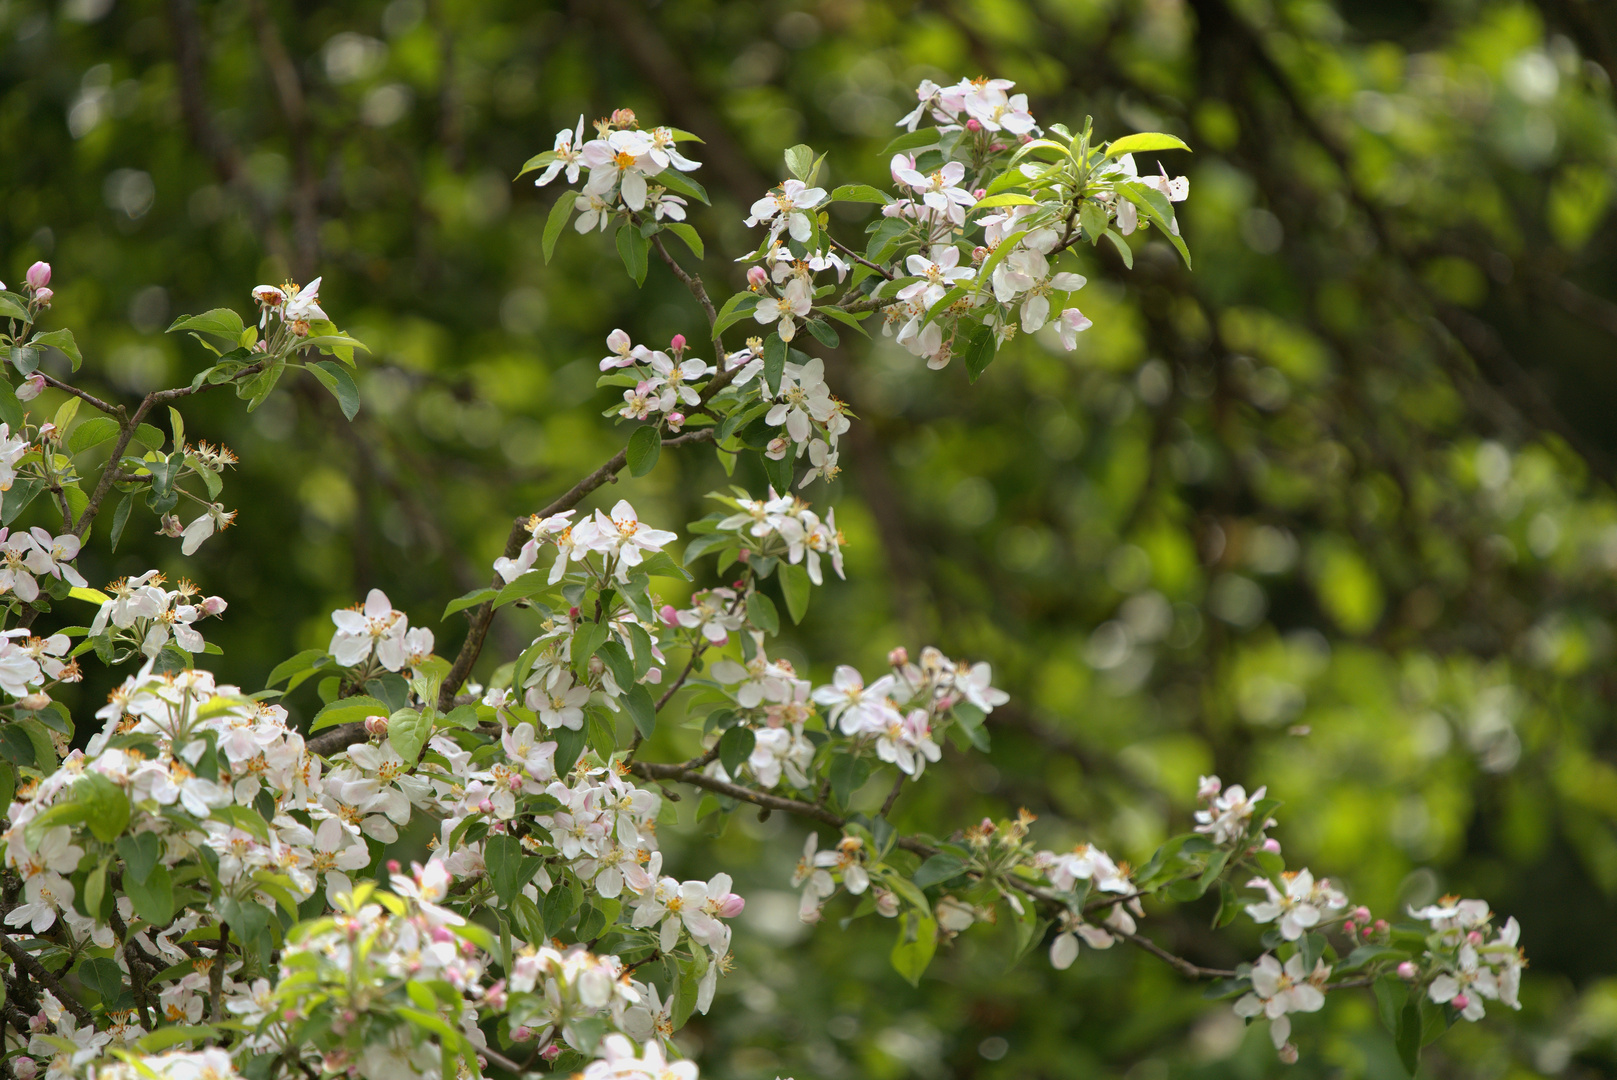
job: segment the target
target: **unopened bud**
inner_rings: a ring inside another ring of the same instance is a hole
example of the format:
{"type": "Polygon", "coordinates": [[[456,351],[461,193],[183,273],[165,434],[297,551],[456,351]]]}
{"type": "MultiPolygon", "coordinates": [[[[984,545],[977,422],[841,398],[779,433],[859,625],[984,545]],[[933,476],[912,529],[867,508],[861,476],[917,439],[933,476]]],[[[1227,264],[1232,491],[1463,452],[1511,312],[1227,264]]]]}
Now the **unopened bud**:
{"type": "Polygon", "coordinates": [[[1019,142],[1024,145],[1032,141],[1033,137],[1029,134],[1025,133],[1019,136],[1019,142]]]}
{"type": "Polygon", "coordinates": [[[569,607],[569,617],[572,619],[577,619],[580,614],[580,608],[576,606],[569,607]]]}
{"type": "Polygon", "coordinates": [[[49,285],[52,274],[51,265],[42,261],[37,261],[26,270],[26,281],[29,288],[37,291],[49,285]]]}
{"type": "Polygon", "coordinates": [[[1468,995],[1462,993],[1457,995],[1452,999],[1451,1003],[1456,1010],[1464,1011],[1469,1006],[1470,1002],[1468,995]]]}
{"type": "Polygon", "coordinates": [[[35,301],[42,307],[50,307],[54,295],[53,290],[46,288],[41,288],[35,292],[34,297],[35,301]]]}
{"type": "Polygon", "coordinates": [[[543,1049],[540,1053],[540,1057],[547,1061],[554,1061],[561,1053],[561,1048],[556,1043],[552,1042],[543,1049]]]}
{"type": "Polygon", "coordinates": [[[389,718],[381,715],[373,715],[366,718],[364,722],[364,729],[368,735],[380,738],[386,736],[389,729],[389,718]]]}
{"type": "Polygon", "coordinates": [[[1281,846],[1278,840],[1272,838],[1266,838],[1262,846],[1264,851],[1276,854],[1281,853],[1281,846]]]}
{"type": "Polygon", "coordinates": [[[974,133],[982,131],[982,124],[975,118],[970,118],[965,125],[966,129],[974,133]]]}
{"type": "Polygon", "coordinates": [[[1354,910],[1351,917],[1357,921],[1363,923],[1368,923],[1372,917],[1372,913],[1369,908],[1361,905],[1354,910]]]}
{"type": "Polygon", "coordinates": [[[204,615],[213,616],[221,615],[228,606],[228,602],[218,596],[211,596],[204,599],[200,606],[204,615]]]}
{"type": "Polygon", "coordinates": [[[990,144],[989,148],[990,152],[998,153],[1008,149],[1004,143],[996,141],[990,144]]]}
{"type": "Polygon", "coordinates": [[[1377,933],[1383,933],[1387,931],[1389,927],[1385,919],[1376,919],[1373,925],[1374,929],[1377,933]]]}
{"type": "Polygon", "coordinates": [[[1351,920],[1348,920],[1343,923],[1343,930],[1346,934],[1351,935],[1355,934],[1358,928],[1356,924],[1351,920]]]}
{"type": "Polygon", "coordinates": [[[734,893],[727,893],[719,898],[717,904],[717,914],[723,918],[732,918],[741,914],[745,907],[746,901],[742,896],[734,893]]]}
{"type": "Polygon", "coordinates": [[[525,1025],[521,1025],[512,1029],[510,1033],[511,1039],[515,1042],[525,1042],[532,1038],[532,1029],[525,1025]]]}
{"type": "Polygon", "coordinates": [[[16,397],[21,401],[29,401],[36,397],[45,389],[46,384],[43,374],[36,372],[29,375],[16,389],[16,397]]]}
{"type": "Polygon", "coordinates": [[[668,414],[667,421],[670,429],[677,432],[682,428],[687,418],[682,412],[675,411],[668,414]]]}
{"type": "Polygon", "coordinates": [[[874,889],[876,909],[878,913],[885,917],[891,918],[897,915],[900,907],[897,895],[890,890],[879,888],[874,889]]]}
{"type": "Polygon", "coordinates": [[[587,670],[590,675],[598,678],[605,672],[605,665],[603,660],[598,656],[591,656],[587,664],[587,670]]]}
{"type": "Polygon", "coordinates": [[[12,1065],[15,1076],[20,1080],[32,1080],[37,1074],[37,1065],[31,1057],[21,1056],[13,1060],[12,1065]]]}
{"type": "Polygon", "coordinates": [[[1278,1049],[1278,1057],[1281,1063],[1289,1065],[1296,1064],[1299,1057],[1299,1052],[1297,1046],[1293,1043],[1288,1042],[1278,1049]]]}
{"type": "Polygon", "coordinates": [[[490,800],[484,799],[479,803],[478,808],[479,812],[486,815],[494,813],[494,806],[490,800]]]}
{"type": "Polygon", "coordinates": [[[665,626],[671,628],[677,624],[678,611],[672,604],[665,604],[660,610],[659,614],[665,626]]]}
{"type": "Polygon", "coordinates": [[[888,652],[887,660],[890,666],[897,667],[901,667],[908,663],[909,658],[906,647],[898,646],[888,652]]]}
{"type": "Polygon", "coordinates": [[[977,246],[972,250],[971,257],[974,264],[980,264],[989,256],[990,252],[988,248],[983,246],[977,246]]]}
{"type": "Polygon", "coordinates": [[[983,199],[986,195],[986,188],[978,188],[973,190],[972,194],[975,199],[983,199]]]}
{"type": "Polygon", "coordinates": [[[615,109],[611,116],[611,123],[614,127],[627,128],[637,127],[638,123],[634,110],[627,108],[615,109]]]}
{"type": "Polygon", "coordinates": [[[767,282],[768,278],[767,273],[763,267],[759,266],[752,266],[747,272],[747,278],[749,286],[754,290],[762,289],[767,282]]]}
{"type": "Polygon", "coordinates": [[[27,710],[37,711],[45,708],[52,700],[48,694],[43,691],[36,691],[19,699],[18,705],[27,710]]]}
{"type": "Polygon", "coordinates": [[[781,460],[791,448],[791,442],[787,437],[777,436],[768,443],[766,449],[766,456],[773,460],[781,460]]]}
{"type": "Polygon", "coordinates": [[[1483,939],[1483,935],[1477,930],[1470,930],[1467,935],[1467,939],[1468,943],[1474,946],[1482,943],[1483,939]]]}
{"type": "Polygon", "coordinates": [[[683,334],[675,334],[671,340],[670,345],[671,350],[677,354],[683,352],[687,344],[687,340],[683,334]]]}
{"type": "Polygon", "coordinates": [[[1397,967],[1396,972],[1398,977],[1406,981],[1412,981],[1416,979],[1418,974],[1417,966],[1411,961],[1406,960],[1400,963],[1397,967]]]}
{"type": "Polygon", "coordinates": [[[386,864],[386,868],[390,874],[397,874],[401,872],[401,863],[396,859],[389,859],[386,864]]]}
{"type": "MultiPolygon", "coordinates": [[[[741,548],[738,552],[737,559],[743,563],[748,563],[751,556],[750,549],[741,548]]],[[[740,587],[740,583],[737,583],[737,587],[740,587]]]]}

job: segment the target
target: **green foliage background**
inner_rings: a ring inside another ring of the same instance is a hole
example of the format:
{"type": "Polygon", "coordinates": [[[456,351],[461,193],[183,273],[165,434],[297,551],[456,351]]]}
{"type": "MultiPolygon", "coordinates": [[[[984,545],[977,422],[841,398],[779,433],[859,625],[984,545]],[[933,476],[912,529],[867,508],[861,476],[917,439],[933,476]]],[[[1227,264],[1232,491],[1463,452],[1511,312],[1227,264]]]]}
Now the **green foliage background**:
{"type": "MultiPolygon", "coordinates": [[[[636,291],[606,240],[567,234],[547,267],[538,241],[553,193],[508,179],[561,128],[622,106],[696,132],[714,208],[696,213],[720,296],[740,280],[727,257],[750,247],[743,208],[781,174],[779,150],[799,140],[828,151],[832,182],[886,182],[881,149],[920,78],[1014,77],[1041,120],[1180,133],[1198,152],[1162,156],[1193,183],[1180,217],[1198,263],[1188,274],[1160,241],[1139,249],[1134,272],[1095,250],[1079,303],[1096,324],[1070,356],[1042,337],[1016,342],[974,387],[957,366],[935,374],[883,340],[832,356],[832,385],[858,412],[834,498],[851,544],[848,581],[821,590],[786,654],[823,680],[835,660],[875,669],[895,643],[990,659],[1014,704],[993,715],[991,756],[949,754],[898,806],[899,821],[941,831],[1028,806],[1051,847],[1091,839],[1136,862],[1187,822],[1197,773],[1211,771],[1280,796],[1285,848],[1385,915],[1449,891],[1482,896],[1521,920],[1531,968],[1521,1016],[1458,1028],[1427,1057],[1431,1076],[1610,1075],[1617,1067],[1617,731],[1612,722],[1617,506],[1613,496],[1617,235],[1609,213],[1617,155],[1617,14],[1591,1],[835,0],[811,2],[396,0],[335,5],[254,0],[0,0],[0,278],[13,282],[35,257],[56,265],[54,325],[77,331],[91,389],[126,396],[189,380],[205,359],[195,343],[162,334],[174,314],[248,304],[251,285],[323,273],[326,310],[375,350],[360,376],[365,408],[351,426],[313,380],[246,417],[233,399],[198,398],[188,428],[242,455],[225,493],[240,523],[187,564],[138,512],[117,555],[92,542],[83,564],[91,582],[159,565],[229,599],[215,670],[253,690],[285,655],[329,640],[329,612],[378,585],[453,651],[462,621],[433,622],[449,598],[482,584],[510,526],[618,448],[593,377],[606,331],[702,338],[699,315],[661,267],[636,291]]],[[[973,930],[911,990],[887,966],[890,924],[798,926],[788,880],[802,836],[796,823],[740,816],[699,859],[692,847],[713,819],[663,838],[687,876],[730,870],[749,901],[734,974],[686,1044],[716,1077],[1255,1077],[1282,1073],[1266,1041],[1147,956],[1087,951],[1066,974],[1036,958],[1006,971],[1008,930],[973,930]]],[[[1399,1066],[1369,998],[1344,994],[1298,1024],[1303,1076],[1395,1077],[1399,1066]]],[[[707,452],[666,455],[654,474],[607,490],[677,529],[723,476],[707,452]]],[[[1258,953],[1247,919],[1216,939],[1197,909],[1146,926],[1185,955],[1221,966],[1258,953]]],[[[495,647],[509,659],[530,631],[515,617],[496,626],[495,647]]],[[[653,753],[684,756],[695,736],[660,732],[653,753]]],[[[75,711],[85,716],[109,684],[96,674],[75,711]]],[[[308,716],[312,685],[288,701],[308,716]]]]}

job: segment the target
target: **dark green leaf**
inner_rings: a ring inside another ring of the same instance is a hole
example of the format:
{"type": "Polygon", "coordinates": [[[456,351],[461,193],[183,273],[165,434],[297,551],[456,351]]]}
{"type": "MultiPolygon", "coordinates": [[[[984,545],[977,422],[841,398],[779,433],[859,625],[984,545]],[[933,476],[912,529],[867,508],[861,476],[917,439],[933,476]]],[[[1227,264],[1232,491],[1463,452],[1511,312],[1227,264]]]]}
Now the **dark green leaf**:
{"type": "Polygon", "coordinates": [[[82,356],[71,331],[65,328],[35,334],[30,343],[35,346],[48,346],[58,349],[69,357],[73,370],[77,371],[82,364],[82,356]]]}
{"type": "Polygon", "coordinates": [[[738,725],[729,729],[721,736],[719,744],[719,758],[721,763],[732,778],[736,777],[755,747],[756,735],[751,729],[743,725],[738,725]]]}
{"type": "Polygon", "coordinates": [[[655,425],[644,425],[636,428],[630,437],[627,448],[626,457],[629,470],[632,476],[639,477],[646,475],[655,467],[660,456],[661,448],[661,433],[655,425]]]}
{"type": "Polygon", "coordinates": [[[562,191],[548,215],[542,238],[542,253],[546,264],[550,261],[558,238],[570,219],[577,197],[571,191],[562,191]]]}
{"type": "Polygon", "coordinates": [[[316,361],[309,364],[309,369],[336,399],[346,419],[352,420],[360,408],[360,398],[357,386],[347,371],[340,365],[331,361],[316,361]]]}
{"type": "Polygon", "coordinates": [[[637,286],[643,285],[648,268],[649,242],[635,228],[624,226],[618,229],[616,236],[616,245],[629,276],[634,280],[637,286]]]}

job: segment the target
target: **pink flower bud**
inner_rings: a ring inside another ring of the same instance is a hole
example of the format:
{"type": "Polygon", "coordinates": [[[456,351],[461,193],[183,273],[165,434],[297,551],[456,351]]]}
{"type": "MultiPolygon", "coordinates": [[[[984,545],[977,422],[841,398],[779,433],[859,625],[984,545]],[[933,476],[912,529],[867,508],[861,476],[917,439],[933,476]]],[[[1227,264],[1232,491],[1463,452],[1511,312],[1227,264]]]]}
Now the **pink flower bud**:
{"type": "Polygon", "coordinates": [[[665,604],[660,610],[659,614],[665,626],[672,628],[677,624],[677,610],[672,604],[665,604]]]}
{"type": "Polygon", "coordinates": [[[41,373],[35,372],[26,377],[16,390],[16,397],[21,401],[29,401],[36,397],[44,390],[46,385],[44,377],[41,373]]]}
{"type": "Polygon", "coordinates": [[[1357,921],[1363,923],[1367,923],[1371,920],[1372,914],[1369,908],[1362,905],[1354,909],[1351,917],[1357,921]]]}
{"type": "Polygon", "coordinates": [[[523,786],[523,781],[521,776],[513,774],[507,779],[507,785],[512,792],[516,792],[521,790],[523,786]]]}
{"type": "Polygon", "coordinates": [[[1478,930],[1470,930],[1467,935],[1467,942],[1474,946],[1481,944],[1483,940],[1483,936],[1478,930]]]}
{"type": "Polygon", "coordinates": [[[1215,798],[1220,792],[1222,788],[1222,781],[1218,776],[1214,775],[1201,778],[1197,792],[1197,800],[1206,801],[1215,798]]]}
{"type": "Polygon", "coordinates": [[[389,726],[389,718],[381,715],[374,715],[366,718],[364,722],[364,729],[368,735],[379,737],[387,736],[389,726]]]}
{"type": "Polygon", "coordinates": [[[592,656],[587,663],[587,670],[590,675],[598,678],[605,672],[605,665],[603,660],[598,656],[592,656]]]}
{"type": "Polygon", "coordinates": [[[670,345],[671,350],[677,354],[683,352],[686,347],[687,340],[683,334],[675,334],[671,340],[670,345]]]}
{"type": "Polygon", "coordinates": [[[15,1076],[20,1080],[32,1080],[37,1074],[37,1065],[31,1057],[21,1056],[13,1060],[12,1065],[15,1076]]]}
{"type": "Polygon", "coordinates": [[[895,667],[901,667],[908,663],[908,656],[907,649],[901,645],[889,651],[887,658],[889,665],[895,667]]]}
{"type": "Polygon", "coordinates": [[[1029,134],[1025,133],[1019,136],[1019,142],[1024,145],[1032,141],[1033,137],[1029,134]]]}
{"type": "MultiPolygon", "coordinates": [[[[749,562],[751,556],[750,549],[739,549],[738,556],[738,560],[743,563],[749,562]]],[[[737,587],[740,587],[740,583],[737,583],[737,587]]]]}
{"type": "Polygon", "coordinates": [[[1008,149],[1004,143],[996,141],[990,144],[989,148],[990,152],[998,153],[1008,149]]]}
{"type": "Polygon", "coordinates": [[[1470,998],[1465,994],[1461,993],[1456,995],[1452,1000],[1451,1003],[1456,1010],[1463,1011],[1470,1005],[1470,998]]]}
{"type": "Polygon", "coordinates": [[[34,295],[35,301],[42,307],[50,307],[54,294],[50,288],[41,288],[36,291],[34,295]]]}
{"type": "Polygon", "coordinates": [[[717,914],[722,918],[733,918],[741,914],[745,907],[746,902],[744,898],[734,893],[727,893],[718,899],[717,914]]]}
{"type": "Polygon", "coordinates": [[[966,129],[974,133],[982,131],[982,125],[976,118],[970,118],[966,124],[966,129]]]}
{"type": "Polygon", "coordinates": [[[677,432],[681,429],[687,418],[682,412],[675,411],[668,414],[667,421],[670,429],[677,432]]]}
{"type": "Polygon", "coordinates": [[[401,863],[396,859],[389,859],[386,864],[386,868],[390,874],[397,874],[401,872],[401,863]]]}
{"type": "Polygon", "coordinates": [[[200,607],[205,615],[214,616],[221,615],[228,606],[228,602],[218,596],[210,596],[205,599],[200,607]]]}
{"type": "Polygon", "coordinates": [[[973,249],[971,256],[974,264],[980,264],[989,256],[990,252],[988,248],[983,246],[978,246],[973,249]]]}
{"type": "Polygon", "coordinates": [[[569,607],[569,617],[572,619],[578,619],[581,610],[576,606],[569,607]]]}
{"type": "Polygon", "coordinates": [[[1264,851],[1276,854],[1280,854],[1281,848],[1280,842],[1273,838],[1266,838],[1262,846],[1264,851]]]}
{"type": "Polygon", "coordinates": [[[972,194],[975,199],[983,199],[986,195],[986,188],[978,188],[973,190],[972,194]]]}
{"type": "Polygon", "coordinates": [[[1355,923],[1351,920],[1347,920],[1343,924],[1342,930],[1349,935],[1356,933],[1357,927],[1355,923]]]}
{"type": "Polygon", "coordinates": [[[1388,929],[1388,923],[1383,919],[1376,919],[1373,925],[1374,929],[1378,933],[1385,933],[1388,929]]]}
{"type": "Polygon", "coordinates": [[[1290,1065],[1294,1064],[1298,1061],[1299,1053],[1297,1046],[1293,1043],[1288,1042],[1279,1048],[1277,1052],[1279,1060],[1284,1064],[1290,1065]]]}
{"type": "Polygon", "coordinates": [[[755,290],[760,289],[767,283],[768,277],[767,273],[763,267],[759,266],[752,266],[747,272],[747,279],[750,287],[755,290]]]}
{"type": "Polygon", "coordinates": [[[540,1057],[547,1061],[554,1061],[561,1053],[561,1048],[556,1043],[552,1042],[541,1051],[540,1057]]]}
{"type": "Polygon", "coordinates": [[[37,261],[28,268],[26,275],[26,280],[28,287],[36,291],[49,285],[52,274],[51,265],[42,261],[37,261]]]}
{"type": "Polygon", "coordinates": [[[1371,926],[1364,926],[1361,932],[1364,939],[1368,940],[1372,936],[1373,930],[1371,926]]]}
{"type": "Polygon", "coordinates": [[[511,1039],[515,1042],[525,1042],[532,1038],[532,1029],[525,1025],[520,1025],[510,1031],[511,1039]]]}
{"type": "Polygon", "coordinates": [[[639,125],[634,110],[627,108],[619,108],[612,112],[610,122],[612,126],[622,128],[631,128],[639,125]]]}
{"type": "Polygon", "coordinates": [[[479,803],[478,808],[479,812],[486,815],[494,813],[494,806],[490,800],[484,799],[479,803]]]}
{"type": "Polygon", "coordinates": [[[1415,964],[1411,961],[1406,960],[1398,965],[1396,971],[1398,977],[1407,981],[1413,981],[1418,976],[1418,970],[1415,964]]]}
{"type": "Polygon", "coordinates": [[[449,942],[454,940],[454,935],[445,926],[434,926],[431,931],[431,936],[434,942],[439,943],[449,942]]]}

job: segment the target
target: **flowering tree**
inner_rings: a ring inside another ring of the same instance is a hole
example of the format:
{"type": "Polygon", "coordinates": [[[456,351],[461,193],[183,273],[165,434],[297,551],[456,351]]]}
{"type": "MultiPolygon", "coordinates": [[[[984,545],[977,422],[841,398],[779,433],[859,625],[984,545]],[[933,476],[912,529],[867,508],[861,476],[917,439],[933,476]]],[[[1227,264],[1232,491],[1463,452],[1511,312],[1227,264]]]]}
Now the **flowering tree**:
{"type": "Polygon", "coordinates": [[[666,241],[705,253],[685,209],[706,196],[682,147],[695,137],[615,111],[586,142],[583,118],[523,169],[580,188],[557,199],[542,238],[547,258],[565,230],[613,232],[617,255],[636,283],[659,261],[691,292],[694,330],[659,350],[612,330],[600,382],[623,391],[608,417],[629,428],[625,447],[549,506],[515,520],[489,585],[448,602],[469,624],[452,658],[379,591],[334,615],[330,645],[285,659],[256,694],[219,683],[192,660],[210,649],[197,625],[227,612],[227,600],[152,572],[91,589],[73,563],[106,508],[112,547],[142,505],[188,556],[236,517],[222,499],[230,450],[185,440],[184,399],[228,385],[255,410],[290,372],[307,371],[353,417],[364,348],[321,308],[320,281],[254,288],[255,320],[223,308],[174,322],[212,354],[192,382],[127,404],[105,401],[40,369],[47,348],[82,363],[70,330],[36,328],[53,301],[48,265],[29,267],[22,290],[0,294],[1,343],[22,381],[0,388],[0,586],[10,623],[0,655],[6,799],[5,1067],[11,1075],[348,1076],[525,1074],[581,1068],[586,1077],[694,1078],[671,1036],[712,1002],[744,901],[720,866],[704,881],[665,876],[655,831],[681,786],[701,791],[703,816],[751,807],[803,817],[810,826],[795,878],[803,921],[874,916],[894,920],[893,968],[916,983],[938,950],[982,922],[1008,921],[1022,955],[1042,948],[1061,970],[1089,949],[1137,946],[1266,1025],[1281,1060],[1296,1061],[1290,1014],[1319,1011],[1335,991],[1371,992],[1407,1068],[1454,1022],[1481,1020],[1488,1001],[1515,1009],[1522,965],[1514,919],[1496,927],[1486,901],[1453,899],[1379,916],[1281,855],[1274,799],[1204,776],[1193,826],[1135,869],[1094,846],[1041,850],[1030,813],[902,835],[887,815],[948,743],[978,753],[1001,704],[989,666],[898,645],[873,680],[845,663],[821,686],[769,651],[784,622],[806,618],[814,589],[845,570],[834,508],[807,499],[840,471],[840,439],[858,419],[827,387],[821,357],[872,320],[934,370],[958,360],[974,382],[1013,336],[1048,329],[1068,349],[1091,323],[1069,299],[1086,281],[1061,263],[1075,245],[1108,243],[1130,267],[1135,247],[1159,237],[1190,262],[1174,212],[1189,183],[1140,166],[1135,155],[1187,147],[1168,134],[1101,140],[1089,126],[1038,125],[1009,80],[923,84],[889,151],[893,188],[817,186],[823,163],[807,145],[785,150],[788,179],[752,204],[744,288],[718,304],[666,241]],[[620,473],[649,474],[665,450],[710,444],[728,473],[760,468],[767,486],[713,493],[716,510],[679,532],[642,521],[629,502],[583,511],[583,502],[620,473]],[[1229,970],[1198,966],[1141,931],[1149,908],[1218,897],[1215,930],[1244,917],[1264,926],[1262,954],[1229,970]],[[133,669],[89,727],[51,697],[89,659],[133,669]],[[707,748],[688,761],[651,761],[640,753],[679,693],[707,748]],[[493,620],[513,605],[538,611],[543,629],[518,655],[480,664],[493,620]],[[879,207],[861,241],[836,238],[828,209],[839,202],[879,207]],[[313,679],[325,706],[304,723],[276,700],[313,679]],[[659,603],[656,577],[701,581],[686,609],[659,603]],[[48,421],[25,408],[48,386],[68,396],[48,421]],[[28,509],[53,527],[9,528],[28,509]]]}

